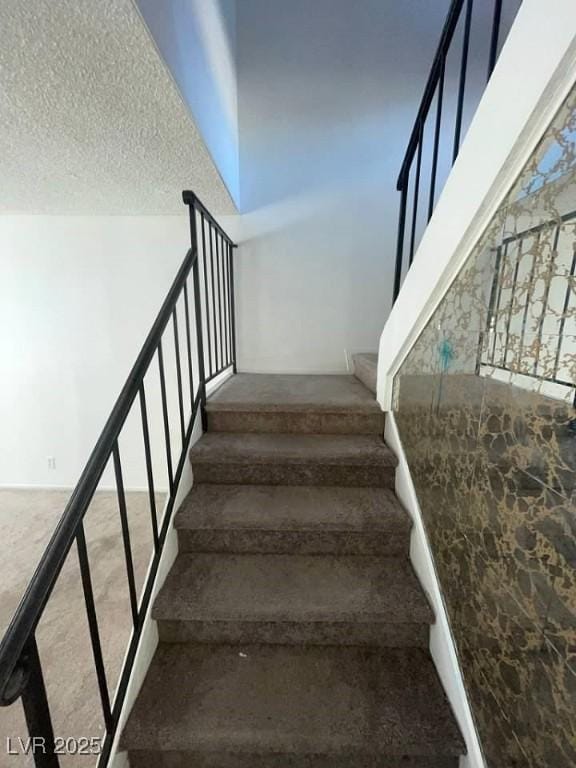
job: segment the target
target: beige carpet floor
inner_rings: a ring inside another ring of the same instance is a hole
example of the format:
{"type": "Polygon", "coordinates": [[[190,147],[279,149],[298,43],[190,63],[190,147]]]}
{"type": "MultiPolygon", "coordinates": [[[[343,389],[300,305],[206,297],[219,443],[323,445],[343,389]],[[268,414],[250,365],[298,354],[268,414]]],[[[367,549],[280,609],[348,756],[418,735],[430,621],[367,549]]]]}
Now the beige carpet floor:
{"type": "MultiPolygon", "coordinates": [[[[56,736],[69,737],[101,737],[104,732],[76,549],[72,547],[37,631],[37,636],[56,736]]],[[[84,519],[93,586],[109,689],[113,695],[132,628],[125,563],[116,493],[98,491],[84,519]]],[[[4,633],[69,497],[69,492],[46,490],[2,490],[0,496],[0,633],[4,633]]],[[[127,493],[128,514],[137,588],[140,595],[152,551],[153,542],[147,493],[127,493]]],[[[27,738],[27,733],[21,703],[17,702],[8,708],[0,708],[0,766],[4,768],[34,765],[30,756],[8,754],[8,737],[14,749],[19,750],[18,737],[27,738]]],[[[61,757],[61,766],[92,766],[97,761],[91,756],[61,757]]],[[[157,510],[163,510],[164,498],[158,495],[157,510]]]]}

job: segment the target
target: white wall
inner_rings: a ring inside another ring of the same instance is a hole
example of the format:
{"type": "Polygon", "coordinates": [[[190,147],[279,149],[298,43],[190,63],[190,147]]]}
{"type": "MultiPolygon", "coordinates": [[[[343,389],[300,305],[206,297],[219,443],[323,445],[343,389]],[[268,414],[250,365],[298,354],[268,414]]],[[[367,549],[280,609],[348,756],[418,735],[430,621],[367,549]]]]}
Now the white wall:
{"type": "Polygon", "coordinates": [[[538,0],[524,0],[472,123],[455,165],[420,244],[399,296],[382,332],[379,345],[378,398],[385,409],[390,407],[393,376],[425,325],[523,167],[576,78],[576,4],[570,0],[552,0],[545,4],[538,0]]]}
{"type": "MultiPolygon", "coordinates": [[[[238,281],[240,369],[254,371],[344,372],[346,352],[375,350],[391,304],[399,195],[394,187],[449,4],[448,0],[396,3],[366,0],[351,5],[347,0],[294,0],[290,3],[244,0],[238,6],[237,26],[242,234],[238,281]]],[[[468,71],[469,97],[464,116],[464,131],[486,77],[491,4],[476,4],[473,17],[474,35],[468,71]]],[[[460,60],[452,55],[447,66],[445,117],[454,109],[460,60]]],[[[448,147],[440,159],[439,188],[448,170],[448,147]]],[[[517,3],[506,3],[505,25],[509,24],[517,3]]],[[[454,50],[461,50],[461,28],[456,34],[454,50]]]]}
{"type": "MultiPolygon", "coordinates": [[[[1,485],[74,486],[190,244],[186,212],[179,217],[0,216],[0,478],[1,485]],[[56,457],[56,470],[48,470],[48,456],[56,457]]],[[[138,411],[119,444],[125,460],[125,483],[130,487],[146,487],[138,411]]],[[[156,366],[149,381],[149,406],[158,486],[165,485],[164,464],[156,366]]],[[[165,348],[168,387],[173,383],[173,345],[171,336],[165,348]]],[[[178,436],[175,399],[171,401],[172,434],[178,436]]]]}
{"type": "Polygon", "coordinates": [[[259,371],[339,372],[345,370],[345,351],[375,350],[390,303],[397,201],[395,180],[449,2],[413,0],[409,5],[370,0],[352,5],[346,0],[294,0],[290,3],[244,0],[237,8],[241,201],[243,235],[238,268],[239,349],[241,370],[259,371]]]}
{"type": "Polygon", "coordinates": [[[134,0],[147,26],[156,45],[194,118],[196,124],[235,203],[239,205],[238,125],[236,59],[236,0],[134,0]]]}

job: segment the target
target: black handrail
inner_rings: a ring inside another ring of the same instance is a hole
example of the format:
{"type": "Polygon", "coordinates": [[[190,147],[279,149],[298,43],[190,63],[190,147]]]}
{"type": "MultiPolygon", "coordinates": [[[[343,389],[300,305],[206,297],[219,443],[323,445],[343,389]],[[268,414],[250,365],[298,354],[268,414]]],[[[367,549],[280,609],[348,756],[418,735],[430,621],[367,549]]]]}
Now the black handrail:
{"type": "Polygon", "coordinates": [[[397,182],[397,190],[400,191],[404,188],[414,155],[419,142],[420,130],[427,116],[434,97],[437,85],[440,79],[440,72],[445,63],[446,56],[451,44],[460,15],[465,0],[453,0],[444,25],[440,40],[432,65],[408,144],[397,182]]]}
{"type": "MultiPolygon", "coordinates": [[[[462,126],[468,67],[468,55],[472,31],[473,0],[453,0],[449,9],[407,147],[396,184],[398,190],[401,194],[399,214],[393,299],[393,304],[399,293],[406,262],[409,268],[412,263],[417,245],[417,226],[420,198],[421,174],[425,124],[435,97],[437,96],[433,147],[428,201],[425,207],[428,222],[432,216],[438,192],[437,181],[439,146],[442,138],[443,106],[446,82],[446,62],[454,40],[454,36],[464,9],[462,44],[459,61],[457,102],[452,144],[451,163],[456,162],[462,139],[462,126]],[[406,233],[408,197],[411,171],[417,157],[412,202],[412,219],[406,233]],[[408,241],[408,258],[405,260],[405,245],[408,241]]],[[[502,37],[502,12],[503,0],[493,0],[493,8],[489,51],[487,52],[489,80],[497,60],[499,42],[502,37]]]]}
{"type": "Polygon", "coordinates": [[[0,644],[0,705],[9,705],[22,696],[29,734],[43,739],[44,749],[35,752],[35,764],[42,767],[58,765],[48,704],[36,642],[35,632],[72,545],[76,541],[91,640],[106,732],[100,763],[105,764],[111,748],[143,624],[186,457],[186,451],[198,409],[204,414],[206,387],[204,341],[207,336],[219,353],[216,367],[208,360],[211,379],[227,369],[236,370],[236,353],[233,312],[233,242],[193,193],[184,191],[183,200],[189,208],[192,246],[187,253],[106,423],[0,644]],[[84,517],[111,456],[113,460],[134,629],[113,705],[111,705],[100,644],[83,524],[84,517]],[[120,453],[118,440],[135,398],[139,396],[154,542],[152,563],[139,606],[136,593],[120,453]],[[170,492],[161,531],[157,524],[144,378],[156,355],[159,363],[170,492]],[[175,472],[171,465],[171,441],[168,422],[166,385],[162,352],[162,337],[171,319],[173,324],[177,387],[182,446],[175,472]],[[218,281],[219,305],[206,303],[202,306],[201,279],[206,289],[209,280],[208,259],[213,263],[213,250],[199,244],[196,225],[198,216],[204,226],[207,221],[210,235],[225,256],[218,260],[218,281]],[[190,419],[185,426],[177,304],[182,296],[184,304],[188,374],[190,385],[190,419]],[[193,380],[190,315],[188,301],[188,280],[191,272],[192,276],[195,310],[196,349],[199,377],[196,389],[193,380]],[[209,318],[218,312],[220,319],[220,333],[211,333],[209,318]],[[222,305],[222,294],[228,304],[222,305]]]}

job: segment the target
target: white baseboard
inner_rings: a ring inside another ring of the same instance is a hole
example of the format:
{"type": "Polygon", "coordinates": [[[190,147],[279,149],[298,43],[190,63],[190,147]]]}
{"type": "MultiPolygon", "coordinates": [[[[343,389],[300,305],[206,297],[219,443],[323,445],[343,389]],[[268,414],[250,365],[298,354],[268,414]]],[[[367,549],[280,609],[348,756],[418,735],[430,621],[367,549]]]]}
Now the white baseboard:
{"type": "Polygon", "coordinates": [[[271,367],[273,368],[264,369],[260,367],[252,367],[249,366],[240,368],[238,373],[261,374],[286,375],[346,375],[349,373],[344,366],[338,369],[307,369],[301,368],[290,369],[271,367]]]}
{"type": "Polygon", "coordinates": [[[206,385],[206,393],[207,397],[209,397],[232,376],[234,375],[232,367],[228,367],[223,371],[219,374],[206,385]]]}
{"type": "Polygon", "coordinates": [[[393,414],[392,412],[386,412],[385,439],[387,444],[396,455],[399,462],[396,472],[395,488],[397,496],[412,518],[413,524],[410,549],[410,559],[419,580],[428,597],[436,619],[430,630],[430,652],[447,696],[455,715],[465,742],[468,754],[460,759],[460,768],[486,768],[486,764],[470,707],[459,662],[444,603],[431,549],[427,537],[418,500],[393,414]]]}
{"type": "MultiPolygon", "coordinates": [[[[0,490],[12,490],[57,491],[67,491],[71,493],[76,486],[64,485],[23,484],[0,484],[0,490]]],[[[148,486],[124,486],[125,493],[149,493],[148,486]]],[[[103,492],[116,492],[116,485],[108,486],[104,485],[96,489],[95,494],[103,492]]],[[[155,487],[155,493],[168,493],[169,489],[166,487],[155,487]]]]}

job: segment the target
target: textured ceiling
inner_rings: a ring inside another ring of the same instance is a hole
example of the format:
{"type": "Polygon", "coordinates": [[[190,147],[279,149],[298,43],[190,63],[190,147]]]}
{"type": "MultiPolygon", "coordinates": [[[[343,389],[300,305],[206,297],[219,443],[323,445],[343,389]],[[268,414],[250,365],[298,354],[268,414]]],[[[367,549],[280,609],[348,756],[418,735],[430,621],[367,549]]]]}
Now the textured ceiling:
{"type": "Polygon", "coordinates": [[[191,188],[217,213],[234,213],[234,206],[191,117],[131,0],[0,0],[0,213],[15,212],[113,214],[169,214],[182,212],[181,189],[191,188]]]}

